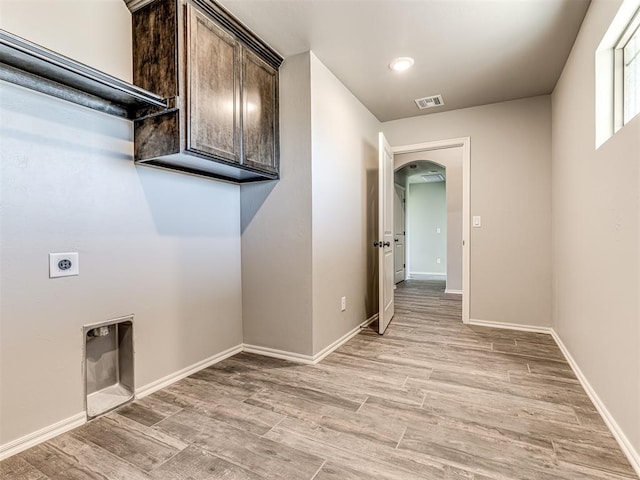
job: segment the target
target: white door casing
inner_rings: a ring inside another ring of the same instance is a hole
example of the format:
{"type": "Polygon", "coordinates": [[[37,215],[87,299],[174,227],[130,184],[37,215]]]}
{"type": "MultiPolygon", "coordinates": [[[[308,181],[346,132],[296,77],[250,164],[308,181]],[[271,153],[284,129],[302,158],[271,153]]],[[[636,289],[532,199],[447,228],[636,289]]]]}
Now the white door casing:
{"type": "Polygon", "coordinates": [[[379,281],[379,335],[384,333],[394,314],[394,182],[394,157],[390,146],[383,133],[379,132],[379,168],[378,217],[379,281]]]}
{"type": "Polygon", "coordinates": [[[405,189],[398,185],[394,185],[394,246],[395,250],[394,263],[394,282],[396,284],[405,280],[405,269],[406,265],[405,250],[405,189]]]}
{"type": "MultiPolygon", "coordinates": [[[[470,315],[470,178],[471,156],[471,141],[470,137],[459,137],[450,139],[423,143],[398,146],[392,147],[392,153],[395,154],[417,152],[442,149],[456,147],[462,147],[462,174],[463,178],[462,197],[462,215],[463,219],[462,228],[462,265],[463,269],[462,278],[462,319],[463,323],[469,323],[470,315]]],[[[401,168],[403,164],[396,167],[401,168]]]]}

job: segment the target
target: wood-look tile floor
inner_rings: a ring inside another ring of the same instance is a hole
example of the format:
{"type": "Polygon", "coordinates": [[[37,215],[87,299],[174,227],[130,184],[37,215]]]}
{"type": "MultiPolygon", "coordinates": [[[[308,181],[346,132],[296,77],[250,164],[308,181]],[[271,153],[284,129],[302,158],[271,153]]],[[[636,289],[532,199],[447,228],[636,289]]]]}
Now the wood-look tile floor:
{"type": "Polygon", "coordinates": [[[0,463],[0,478],[13,480],[104,479],[139,480],[206,479],[343,480],[373,479],[424,480],[576,480],[617,480],[637,477],[550,336],[545,335],[465,326],[461,323],[460,297],[444,294],[442,281],[407,281],[399,286],[396,296],[396,316],[383,337],[368,328],[319,364],[306,366],[249,354],[239,354],[149,396],[0,463]]]}

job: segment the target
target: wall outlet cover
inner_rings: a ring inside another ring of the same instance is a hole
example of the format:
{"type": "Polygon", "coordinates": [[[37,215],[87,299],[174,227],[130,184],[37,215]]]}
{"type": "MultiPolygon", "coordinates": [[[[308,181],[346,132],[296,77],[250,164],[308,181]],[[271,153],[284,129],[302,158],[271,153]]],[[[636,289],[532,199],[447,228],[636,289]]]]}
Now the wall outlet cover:
{"type": "Polygon", "coordinates": [[[79,275],[79,256],[77,252],[68,252],[64,253],[49,253],[49,277],[53,278],[69,276],[75,276],[79,275]]]}

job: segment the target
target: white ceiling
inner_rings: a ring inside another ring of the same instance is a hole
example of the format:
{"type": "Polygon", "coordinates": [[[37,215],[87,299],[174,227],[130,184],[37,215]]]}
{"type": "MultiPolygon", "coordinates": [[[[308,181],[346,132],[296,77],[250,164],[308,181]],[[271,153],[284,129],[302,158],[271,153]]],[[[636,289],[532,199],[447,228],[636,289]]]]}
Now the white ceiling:
{"type": "Polygon", "coordinates": [[[362,102],[380,121],[384,121],[551,93],[565,63],[589,4],[589,0],[219,0],[222,5],[285,57],[311,50],[362,102]],[[412,56],[415,60],[415,66],[404,74],[388,70],[388,63],[396,56],[412,56]],[[426,110],[418,110],[413,99],[442,93],[446,105],[426,110]]]}

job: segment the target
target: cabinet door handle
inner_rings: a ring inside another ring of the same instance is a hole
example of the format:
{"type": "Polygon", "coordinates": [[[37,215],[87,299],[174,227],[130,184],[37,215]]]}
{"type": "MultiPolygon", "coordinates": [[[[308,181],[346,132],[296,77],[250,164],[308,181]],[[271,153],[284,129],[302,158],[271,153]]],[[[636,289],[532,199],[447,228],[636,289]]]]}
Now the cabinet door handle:
{"type": "Polygon", "coordinates": [[[382,246],[382,242],[376,241],[373,244],[373,246],[377,248],[377,247],[381,247],[382,246]]]}
{"type": "Polygon", "coordinates": [[[391,245],[389,241],[385,242],[383,242],[382,245],[384,247],[389,247],[391,245]]]}

